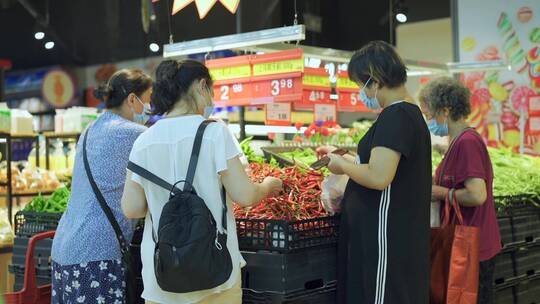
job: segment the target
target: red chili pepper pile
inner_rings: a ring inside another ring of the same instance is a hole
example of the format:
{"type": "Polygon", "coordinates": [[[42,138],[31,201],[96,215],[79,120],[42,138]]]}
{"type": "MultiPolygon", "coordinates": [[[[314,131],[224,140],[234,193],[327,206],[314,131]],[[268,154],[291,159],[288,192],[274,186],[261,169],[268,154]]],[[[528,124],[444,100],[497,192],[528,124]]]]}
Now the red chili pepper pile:
{"type": "Polygon", "coordinates": [[[266,198],[259,204],[253,207],[245,208],[235,205],[234,211],[236,218],[265,219],[299,220],[327,216],[327,212],[323,208],[320,200],[321,188],[321,183],[324,177],[320,172],[302,169],[298,167],[290,167],[281,169],[265,163],[250,163],[250,176],[253,181],[260,182],[267,176],[272,176],[283,180],[283,190],[278,196],[266,198]]]}

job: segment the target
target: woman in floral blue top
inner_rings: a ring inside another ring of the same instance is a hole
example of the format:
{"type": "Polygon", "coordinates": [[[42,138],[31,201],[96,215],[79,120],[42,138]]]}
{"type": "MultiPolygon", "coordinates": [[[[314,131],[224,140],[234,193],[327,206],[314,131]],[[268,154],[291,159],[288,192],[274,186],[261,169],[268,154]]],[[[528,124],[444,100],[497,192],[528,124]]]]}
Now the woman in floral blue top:
{"type": "MultiPolygon", "coordinates": [[[[68,207],[60,222],[53,242],[52,255],[53,262],[52,279],[52,303],[111,303],[118,304],[125,303],[124,294],[125,289],[124,272],[119,244],[112,227],[101,208],[91,187],[85,171],[82,154],[82,141],[86,135],[79,140],[73,174],[72,191],[68,207]]],[[[116,71],[107,84],[96,90],[95,95],[106,103],[107,111],[92,124],[87,143],[87,153],[93,176],[127,239],[131,239],[135,224],[123,215],[120,205],[126,174],[128,159],[133,143],[146,128],[142,125],[146,120],[150,100],[152,81],[150,77],[139,70],[126,70],[116,71]]]]}

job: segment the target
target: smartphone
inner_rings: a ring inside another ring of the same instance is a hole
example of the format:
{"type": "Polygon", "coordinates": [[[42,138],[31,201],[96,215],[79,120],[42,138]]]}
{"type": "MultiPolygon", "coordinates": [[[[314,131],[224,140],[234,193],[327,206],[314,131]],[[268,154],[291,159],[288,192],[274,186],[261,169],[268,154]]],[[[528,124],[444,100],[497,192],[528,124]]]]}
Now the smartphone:
{"type": "MultiPolygon", "coordinates": [[[[323,157],[310,165],[311,168],[315,170],[318,170],[328,165],[330,161],[330,158],[326,156],[323,157]]],[[[331,154],[344,155],[348,153],[348,150],[344,149],[338,149],[330,153],[333,153],[331,154]]]]}

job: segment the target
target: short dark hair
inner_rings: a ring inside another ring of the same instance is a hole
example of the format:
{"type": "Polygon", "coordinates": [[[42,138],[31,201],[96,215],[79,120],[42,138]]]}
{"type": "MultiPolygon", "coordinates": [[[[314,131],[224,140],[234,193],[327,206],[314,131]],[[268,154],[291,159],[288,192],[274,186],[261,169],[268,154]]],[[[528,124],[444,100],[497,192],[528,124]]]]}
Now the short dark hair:
{"type": "Polygon", "coordinates": [[[446,109],[448,109],[450,113],[450,118],[454,121],[464,118],[467,118],[471,112],[470,98],[471,94],[468,88],[464,86],[461,82],[450,77],[440,77],[431,81],[422,88],[418,97],[421,102],[427,105],[429,109],[433,114],[437,114],[446,109]]]}
{"type": "Polygon", "coordinates": [[[137,69],[123,69],[114,73],[110,78],[107,83],[101,85],[96,89],[94,91],[94,96],[105,103],[108,109],[116,108],[122,105],[123,101],[127,98],[129,94],[133,93],[139,97],[151,87],[153,83],[151,77],[146,74],[141,70],[137,69]]]}
{"type": "Polygon", "coordinates": [[[356,82],[361,82],[365,84],[371,78],[369,86],[375,81],[382,87],[395,88],[405,84],[407,80],[407,69],[401,58],[393,46],[383,41],[372,41],[354,53],[349,63],[348,68],[349,78],[356,82]]]}
{"type": "Polygon", "coordinates": [[[185,95],[187,94],[193,82],[203,79],[207,80],[207,84],[211,89],[212,81],[208,68],[200,62],[193,60],[184,60],[180,61],[172,60],[165,60],[156,68],[156,82],[153,89],[152,98],[154,109],[153,114],[158,115],[162,115],[171,111],[176,103],[185,95]]]}

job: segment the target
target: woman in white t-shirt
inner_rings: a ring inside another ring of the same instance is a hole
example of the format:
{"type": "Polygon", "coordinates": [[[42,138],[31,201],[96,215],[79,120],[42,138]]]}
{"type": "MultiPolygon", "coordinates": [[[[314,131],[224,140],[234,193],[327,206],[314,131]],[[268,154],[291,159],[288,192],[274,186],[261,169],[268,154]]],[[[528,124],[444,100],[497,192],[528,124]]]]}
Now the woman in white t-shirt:
{"type": "MultiPolygon", "coordinates": [[[[213,106],[212,100],[213,96],[212,82],[208,69],[201,63],[189,60],[179,61],[168,60],[161,63],[157,69],[152,98],[155,114],[166,115],[165,119],[160,120],[137,139],[130,156],[131,161],[156,174],[172,184],[185,178],[186,173],[197,128],[205,120],[203,113],[213,106]]],[[[168,200],[169,193],[128,170],[122,205],[125,215],[130,218],[147,217],[141,249],[142,271],[144,286],[143,298],[149,303],[221,303],[234,304],[242,302],[241,278],[240,269],[245,263],[240,253],[236,232],[235,222],[230,201],[227,216],[227,246],[233,262],[233,270],[230,278],[223,284],[213,289],[180,294],[163,291],[157,283],[154,272],[153,257],[155,247],[152,237],[152,223],[157,227],[163,206],[168,200]],[[153,223],[149,219],[148,210],[153,214],[153,223]]],[[[200,197],[205,201],[215,220],[217,226],[221,228],[221,203],[220,188],[224,185],[229,198],[243,206],[249,206],[257,203],[267,196],[279,193],[283,185],[279,179],[268,177],[260,184],[252,183],[246,174],[240,159],[242,153],[236,140],[223,123],[211,123],[207,128],[204,134],[196,173],[193,185],[200,197]]]]}

